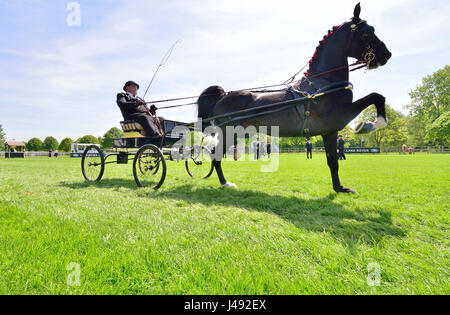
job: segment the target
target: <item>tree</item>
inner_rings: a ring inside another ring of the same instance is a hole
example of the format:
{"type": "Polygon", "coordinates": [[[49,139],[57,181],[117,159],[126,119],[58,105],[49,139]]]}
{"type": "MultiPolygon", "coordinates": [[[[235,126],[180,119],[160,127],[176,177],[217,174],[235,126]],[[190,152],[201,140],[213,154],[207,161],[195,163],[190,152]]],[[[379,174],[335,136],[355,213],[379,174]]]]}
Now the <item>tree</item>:
{"type": "MultiPolygon", "coordinates": [[[[431,75],[422,79],[422,84],[410,92],[412,102],[406,106],[413,121],[408,125],[411,127],[410,132],[414,134],[411,138],[420,140],[421,144],[443,143],[443,138],[436,138],[437,134],[436,131],[438,127],[434,123],[444,114],[450,112],[450,66],[445,66],[444,68],[437,71],[431,75]],[[432,130],[434,124],[434,129],[432,130]]],[[[438,124],[444,123],[442,121],[438,124]]]]}
{"type": "Polygon", "coordinates": [[[44,146],[42,141],[38,138],[31,138],[27,143],[26,147],[27,151],[42,151],[44,146]]]}
{"type": "Polygon", "coordinates": [[[76,141],[77,143],[88,144],[99,144],[99,143],[98,139],[94,136],[90,135],[87,135],[80,138],[76,141]]]}
{"type": "Polygon", "coordinates": [[[301,137],[281,137],[279,141],[279,144],[280,148],[303,148],[305,147],[306,139],[301,137]]]}
{"type": "Polygon", "coordinates": [[[346,144],[350,147],[359,147],[360,145],[360,140],[355,134],[353,129],[348,125],[342,130],[338,133],[343,136],[343,138],[346,142],[346,144]]]}
{"type": "Polygon", "coordinates": [[[5,137],[5,133],[4,133],[2,125],[0,123],[0,150],[2,150],[4,146],[5,140],[6,142],[5,137]]]}
{"type": "Polygon", "coordinates": [[[446,145],[450,143],[450,111],[448,111],[440,116],[439,118],[435,120],[433,124],[428,128],[429,136],[430,140],[431,140],[440,144],[441,145],[446,145]]]}
{"type": "MultiPolygon", "coordinates": [[[[386,146],[400,146],[407,141],[408,137],[407,118],[399,112],[396,111],[388,105],[386,105],[386,114],[388,122],[388,126],[366,135],[354,137],[359,141],[362,136],[366,139],[366,145],[379,147],[386,146]]],[[[357,121],[357,122],[366,121],[372,121],[376,120],[377,112],[375,107],[371,106],[362,112],[357,121]]]]}
{"type": "Polygon", "coordinates": [[[103,140],[101,144],[102,148],[112,148],[113,146],[113,139],[116,138],[120,138],[122,137],[124,133],[119,128],[115,127],[114,127],[107,131],[103,137],[103,140]]]}
{"type": "Polygon", "coordinates": [[[450,110],[450,66],[445,66],[444,68],[437,71],[431,75],[424,78],[423,77],[422,84],[409,93],[412,100],[411,104],[407,105],[407,107],[413,116],[420,115],[433,123],[442,114],[450,110]]]}
{"type": "Polygon", "coordinates": [[[70,152],[71,149],[71,145],[75,142],[70,138],[66,138],[62,140],[58,148],[58,150],[65,152],[70,152]]]}
{"type": "Polygon", "coordinates": [[[58,148],[59,144],[57,140],[53,137],[49,136],[44,139],[43,146],[45,150],[51,150],[49,149],[56,150],[58,148]]]}

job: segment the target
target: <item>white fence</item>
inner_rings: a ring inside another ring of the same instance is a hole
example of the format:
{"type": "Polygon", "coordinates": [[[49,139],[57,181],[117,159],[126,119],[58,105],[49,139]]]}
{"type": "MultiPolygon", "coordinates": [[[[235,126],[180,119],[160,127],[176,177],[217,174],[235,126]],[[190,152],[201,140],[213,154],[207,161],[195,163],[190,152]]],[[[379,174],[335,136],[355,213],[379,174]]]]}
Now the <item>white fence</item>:
{"type": "MultiPolygon", "coordinates": [[[[450,147],[413,147],[413,152],[416,153],[426,153],[430,154],[439,153],[450,153],[450,147]]],[[[287,149],[284,148],[280,149],[280,153],[305,153],[307,149],[303,148],[291,148],[287,149]]],[[[381,148],[381,153],[397,153],[402,154],[403,152],[401,146],[400,148],[396,147],[392,147],[390,148],[381,148]]],[[[319,147],[313,149],[313,152],[325,152],[325,148],[319,147]]]]}
{"type": "MultiPolygon", "coordinates": [[[[413,153],[426,153],[430,154],[439,153],[450,153],[450,147],[414,147],[413,153]]],[[[25,152],[25,157],[49,157],[49,152],[25,152]]],[[[280,149],[280,153],[304,153],[307,151],[303,148],[291,148],[287,149],[283,148],[284,149],[280,149]]],[[[402,149],[397,147],[393,148],[382,148],[380,153],[394,153],[403,154],[402,149]]],[[[321,147],[313,148],[313,152],[319,153],[321,152],[325,152],[325,149],[321,147]]],[[[70,156],[70,153],[64,152],[58,152],[58,157],[66,157],[70,156]]],[[[0,150],[0,158],[5,158],[5,152],[0,150]]],[[[51,156],[54,157],[54,152],[51,156]]]]}

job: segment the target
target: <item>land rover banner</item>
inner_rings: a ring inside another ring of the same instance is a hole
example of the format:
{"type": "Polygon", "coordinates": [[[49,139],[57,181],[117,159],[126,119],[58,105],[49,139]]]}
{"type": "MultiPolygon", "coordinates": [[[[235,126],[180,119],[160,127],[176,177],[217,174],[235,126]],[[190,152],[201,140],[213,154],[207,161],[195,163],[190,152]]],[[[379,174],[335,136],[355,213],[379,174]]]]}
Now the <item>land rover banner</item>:
{"type": "Polygon", "coordinates": [[[344,152],[349,154],[356,153],[365,153],[374,154],[381,153],[380,148],[345,148],[344,152]]]}

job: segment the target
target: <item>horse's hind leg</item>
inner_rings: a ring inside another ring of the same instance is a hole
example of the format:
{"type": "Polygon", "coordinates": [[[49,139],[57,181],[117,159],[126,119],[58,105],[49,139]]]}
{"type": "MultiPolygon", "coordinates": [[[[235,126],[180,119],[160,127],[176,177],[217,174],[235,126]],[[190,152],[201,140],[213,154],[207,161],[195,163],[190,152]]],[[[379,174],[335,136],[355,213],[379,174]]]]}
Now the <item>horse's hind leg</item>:
{"type": "Polygon", "coordinates": [[[333,132],[325,135],[322,135],[324,142],[326,153],[327,158],[327,162],[331,172],[333,187],[336,192],[341,193],[356,193],[355,191],[349,188],[346,188],[341,185],[338,173],[339,169],[337,150],[337,132],[333,132]]]}
{"type": "Polygon", "coordinates": [[[364,134],[372,132],[378,129],[383,128],[387,126],[387,122],[385,106],[385,97],[377,93],[373,93],[357,101],[352,104],[352,110],[355,117],[366,108],[371,105],[375,105],[377,112],[377,118],[375,122],[362,122],[356,127],[355,132],[357,134],[364,134]]]}

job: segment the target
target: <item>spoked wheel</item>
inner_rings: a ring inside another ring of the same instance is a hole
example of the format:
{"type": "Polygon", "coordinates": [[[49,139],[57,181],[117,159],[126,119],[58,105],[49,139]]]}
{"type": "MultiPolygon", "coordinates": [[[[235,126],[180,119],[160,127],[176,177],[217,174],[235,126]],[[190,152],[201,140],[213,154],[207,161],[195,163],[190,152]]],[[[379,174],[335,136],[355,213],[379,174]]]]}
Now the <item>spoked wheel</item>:
{"type": "Polygon", "coordinates": [[[103,151],[98,147],[93,145],[86,148],[84,152],[83,152],[81,164],[83,176],[89,182],[100,181],[103,175],[105,166],[105,160],[103,151]]]}
{"type": "Polygon", "coordinates": [[[150,187],[156,190],[161,187],[165,179],[166,175],[166,162],[164,156],[158,147],[150,144],[149,145],[145,145],[139,149],[135,156],[133,163],[133,171],[134,177],[136,182],[139,187],[150,187]]]}
{"type": "Polygon", "coordinates": [[[210,177],[213,171],[213,167],[211,153],[206,147],[194,146],[191,151],[185,162],[186,169],[189,175],[194,178],[203,178],[205,179],[210,177]]]}

